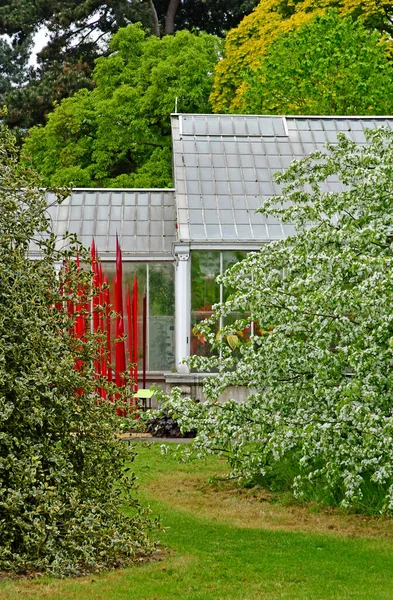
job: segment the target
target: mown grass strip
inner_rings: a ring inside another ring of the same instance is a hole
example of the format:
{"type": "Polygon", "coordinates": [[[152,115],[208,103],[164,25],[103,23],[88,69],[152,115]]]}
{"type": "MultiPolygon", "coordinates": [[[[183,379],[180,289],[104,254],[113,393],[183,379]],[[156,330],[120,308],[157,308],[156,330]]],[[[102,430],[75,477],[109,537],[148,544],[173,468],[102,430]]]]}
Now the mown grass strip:
{"type": "MultiPolygon", "coordinates": [[[[183,495],[174,493],[170,496],[166,487],[159,483],[166,482],[175,490],[191,480],[201,482],[200,477],[226,471],[225,465],[214,460],[186,465],[177,463],[170,455],[161,456],[158,445],[150,449],[141,446],[139,456],[134,464],[141,481],[141,498],[151,505],[154,514],[160,514],[166,530],[158,534],[162,543],[170,549],[170,554],[162,561],[115,572],[68,581],[58,581],[47,578],[35,581],[1,582],[0,587],[0,598],[7,600],[22,598],[26,600],[125,600],[262,600],[266,599],[311,600],[327,599],[348,600],[391,600],[393,585],[393,541],[390,523],[386,523],[386,537],[382,526],[377,522],[374,537],[359,537],[360,532],[344,531],[345,536],[334,533],[319,534],[297,531],[273,530],[257,526],[238,527],[226,513],[222,514],[214,505],[215,499],[222,504],[226,490],[208,494],[211,504],[211,516],[205,503],[201,511],[200,502],[190,497],[178,507],[176,498],[183,495]],[[157,495],[160,488],[162,497],[157,495]]],[[[240,522],[245,499],[239,496],[239,512],[236,523],[240,522]]],[[[197,487],[196,498],[203,497],[204,488],[197,487]]],[[[368,524],[368,534],[372,534],[372,519],[368,524]]],[[[246,503],[252,502],[251,497],[246,497],[246,503]]]]}

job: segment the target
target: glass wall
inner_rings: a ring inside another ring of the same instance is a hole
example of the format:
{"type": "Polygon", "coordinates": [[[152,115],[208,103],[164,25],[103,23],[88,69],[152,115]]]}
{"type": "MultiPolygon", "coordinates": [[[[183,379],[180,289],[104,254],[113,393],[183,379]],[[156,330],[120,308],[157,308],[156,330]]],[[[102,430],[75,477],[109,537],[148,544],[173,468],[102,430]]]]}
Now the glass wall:
{"type": "MultiPolygon", "coordinates": [[[[173,369],[175,365],[175,325],[174,306],[175,302],[174,293],[174,264],[170,262],[144,263],[123,261],[123,303],[125,332],[128,332],[128,320],[126,306],[126,293],[133,293],[134,277],[136,276],[138,284],[138,353],[139,357],[138,366],[142,370],[143,358],[143,298],[146,293],[147,324],[146,329],[146,371],[164,371],[173,369]]],[[[103,270],[108,276],[111,303],[114,307],[114,292],[115,262],[102,262],[103,270]]],[[[115,325],[113,321],[112,326],[112,339],[115,339],[115,325]]],[[[126,351],[129,352],[128,339],[126,345],[126,351]]]]}
{"type": "MultiPolygon", "coordinates": [[[[244,251],[191,251],[191,325],[192,329],[201,321],[212,315],[212,306],[216,303],[223,301],[228,297],[230,291],[221,284],[220,285],[215,281],[218,275],[222,274],[229,268],[238,262],[244,259],[247,253],[244,251]]],[[[190,353],[202,356],[208,356],[210,350],[206,341],[203,336],[199,336],[191,333],[191,344],[190,353]]],[[[225,325],[233,322],[239,315],[228,315],[225,319],[225,325]]],[[[224,323],[219,323],[218,328],[222,327],[224,323]]]]}
{"type": "Polygon", "coordinates": [[[149,306],[148,332],[149,354],[149,370],[153,371],[170,370],[174,368],[175,364],[175,310],[174,273],[174,265],[170,263],[150,263],[148,266],[149,296],[148,308],[149,306]]]}
{"type": "Polygon", "coordinates": [[[194,327],[201,321],[211,316],[212,305],[220,301],[220,287],[215,281],[216,277],[221,273],[221,253],[214,251],[191,251],[191,258],[191,340],[190,353],[205,356],[209,354],[209,348],[203,336],[196,336],[193,331],[194,327]]]}

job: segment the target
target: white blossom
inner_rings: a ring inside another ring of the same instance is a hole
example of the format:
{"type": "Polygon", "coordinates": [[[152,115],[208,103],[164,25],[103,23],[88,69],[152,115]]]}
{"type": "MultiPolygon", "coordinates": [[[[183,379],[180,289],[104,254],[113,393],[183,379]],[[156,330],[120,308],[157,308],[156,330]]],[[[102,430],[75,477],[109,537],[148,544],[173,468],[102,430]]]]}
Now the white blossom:
{"type": "Polygon", "coordinates": [[[208,370],[220,368],[218,375],[206,379],[204,390],[210,402],[197,404],[176,390],[166,399],[166,405],[179,420],[182,428],[199,430],[194,444],[199,453],[217,453],[227,456],[235,474],[248,478],[268,477],[278,462],[288,457],[298,465],[293,484],[294,492],[302,498],[304,487],[314,482],[333,495],[339,490],[342,507],[358,506],[363,500],[365,487],[370,481],[383,486],[384,510],[393,511],[393,215],[393,132],[381,128],[369,133],[368,144],[360,146],[341,136],[338,143],[292,164],[277,180],[283,185],[282,195],[267,200],[259,210],[296,227],[296,236],[264,246],[259,253],[251,253],[221,277],[222,284],[237,291],[224,303],[215,306],[213,317],[198,327],[212,342],[214,355],[209,359],[193,357],[190,362],[193,368],[208,370]],[[230,385],[246,385],[252,392],[246,402],[217,403],[218,395],[230,385]],[[248,326],[253,320],[256,332],[248,342],[231,348],[225,338],[248,326]],[[221,330],[221,336],[213,335],[219,316],[244,311],[245,317],[221,330]],[[341,191],[330,191],[327,184],[333,177],[343,183],[341,191]]]}

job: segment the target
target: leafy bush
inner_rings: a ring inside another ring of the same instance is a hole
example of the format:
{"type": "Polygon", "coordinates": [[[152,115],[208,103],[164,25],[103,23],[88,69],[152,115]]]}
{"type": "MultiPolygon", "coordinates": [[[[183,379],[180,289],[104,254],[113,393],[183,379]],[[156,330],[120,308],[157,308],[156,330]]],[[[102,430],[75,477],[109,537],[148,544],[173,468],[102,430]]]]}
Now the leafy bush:
{"type": "Polygon", "coordinates": [[[359,146],[340,134],[338,142],[293,164],[277,179],[283,186],[281,195],[265,201],[260,211],[295,226],[296,236],[264,246],[259,253],[251,253],[222,277],[223,284],[233,291],[226,302],[215,306],[213,317],[198,327],[214,350],[211,358],[192,357],[191,366],[200,370],[221,369],[218,375],[205,379],[205,392],[210,402],[201,405],[182,398],[180,390],[174,390],[164,404],[183,429],[198,428],[195,446],[198,453],[219,453],[228,457],[235,473],[247,480],[256,479],[270,483],[281,462],[294,461],[291,486],[300,499],[315,493],[347,508],[393,512],[393,410],[392,406],[393,364],[393,216],[391,205],[393,194],[393,131],[381,128],[369,133],[369,143],[359,146]],[[246,402],[215,402],[221,391],[232,384],[250,387],[250,396],[246,402]],[[215,333],[220,316],[242,312],[245,317],[215,333]],[[245,327],[254,327],[249,342],[234,341],[245,327]]]}
{"type": "MultiPolygon", "coordinates": [[[[81,289],[91,295],[91,275],[88,269],[80,271],[71,260],[68,270],[58,274],[54,266],[76,255],[76,240],[64,240],[65,249],[57,251],[46,213],[47,202],[36,175],[20,165],[13,139],[5,127],[0,125],[0,453],[0,570],[25,572],[46,571],[56,574],[74,574],[123,564],[151,552],[152,548],[146,534],[148,520],[137,508],[137,502],[130,497],[134,482],[124,465],[134,457],[115,436],[118,418],[111,402],[99,400],[93,375],[93,360],[97,344],[88,332],[84,341],[68,333],[74,322],[63,308],[63,302],[75,302],[81,289]],[[34,240],[42,254],[40,260],[28,260],[27,253],[34,240]],[[120,510],[125,501],[135,506],[135,518],[125,517],[120,510]]],[[[89,261],[86,253],[79,248],[81,260],[89,261]]]]}

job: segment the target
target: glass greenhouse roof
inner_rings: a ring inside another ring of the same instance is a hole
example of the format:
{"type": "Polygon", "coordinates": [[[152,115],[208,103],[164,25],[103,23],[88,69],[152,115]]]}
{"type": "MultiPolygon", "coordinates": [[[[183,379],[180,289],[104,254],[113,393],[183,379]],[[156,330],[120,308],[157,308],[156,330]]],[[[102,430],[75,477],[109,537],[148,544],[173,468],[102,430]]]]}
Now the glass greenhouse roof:
{"type": "MultiPolygon", "coordinates": [[[[354,141],[361,144],[366,142],[365,130],[385,126],[393,128],[393,117],[297,117],[234,115],[172,115],[172,128],[174,155],[174,178],[175,182],[179,241],[201,243],[253,243],[258,244],[284,238],[293,232],[291,225],[283,225],[273,218],[267,218],[254,211],[261,206],[261,200],[280,193],[280,187],[274,182],[274,173],[286,169],[293,159],[299,159],[315,150],[321,149],[326,142],[336,143],[338,132],[344,132],[354,141]]],[[[341,189],[339,182],[331,180],[327,186],[332,192],[341,189]]]]}
{"type": "MultiPolygon", "coordinates": [[[[127,190],[102,188],[104,189],[73,189],[70,197],[66,198],[61,205],[53,205],[54,198],[48,193],[48,211],[55,234],[61,238],[66,231],[77,234],[83,245],[90,247],[93,237],[101,257],[114,258],[116,249],[116,235],[118,235],[124,258],[128,256],[135,258],[172,257],[172,246],[176,236],[176,221],[174,191],[169,189],[155,190],[127,190]]],[[[34,255],[36,248],[31,248],[31,254],[34,255]]]]}
{"type": "MultiPolygon", "coordinates": [[[[137,260],[170,259],[173,255],[173,243],[188,243],[195,248],[235,247],[256,248],[263,243],[284,238],[293,233],[293,227],[255,212],[260,206],[263,199],[280,193],[280,187],[275,183],[274,174],[287,168],[291,162],[323,147],[326,142],[335,143],[339,132],[344,132],[356,143],[362,144],[366,141],[365,130],[384,126],[393,129],[393,117],[298,117],[235,115],[204,115],[174,114],[172,120],[174,189],[74,189],[71,195],[59,206],[51,206],[52,198],[48,195],[48,210],[55,234],[60,238],[65,232],[76,233],[83,244],[90,247],[93,236],[100,255],[111,260],[115,257],[116,234],[118,234],[124,257],[137,260]]],[[[327,185],[328,190],[339,191],[342,184],[332,178],[327,185]]],[[[37,254],[37,248],[31,247],[31,255],[37,254]]]]}

